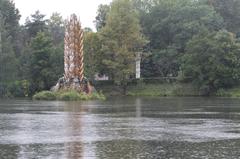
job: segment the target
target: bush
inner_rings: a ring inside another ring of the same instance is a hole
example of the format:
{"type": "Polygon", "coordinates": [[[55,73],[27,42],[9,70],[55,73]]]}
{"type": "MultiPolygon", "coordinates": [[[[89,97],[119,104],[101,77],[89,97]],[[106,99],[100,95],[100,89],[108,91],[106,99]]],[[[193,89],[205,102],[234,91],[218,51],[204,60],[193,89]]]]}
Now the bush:
{"type": "Polygon", "coordinates": [[[8,93],[7,86],[5,83],[0,83],[0,97],[6,97],[7,91],[8,93]]]}
{"type": "Polygon", "coordinates": [[[232,94],[227,91],[221,88],[222,89],[220,89],[216,92],[216,96],[221,97],[230,97],[231,95],[232,94]]]}
{"type": "Polygon", "coordinates": [[[89,95],[87,94],[79,93],[76,91],[66,91],[56,92],[45,91],[38,93],[32,97],[34,98],[32,99],[39,100],[56,100],[69,101],[73,101],[90,100],[104,100],[106,99],[104,95],[101,93],[96,93],[98,92],[89,95]]]}
{"type": "Polygon", "coordinates": [[[237,87],[229,89],[220,89],[216,92],[216,96],[221,97],[240,97],[240,88],[238,85],[237,87]]]}
{"type": "Polygon", "coordinates": [[[13,83],[9,84],[8,89],[13,96],[16,97],[28,97],[29,93],[29,82],[27,80],[23,80],[21,81],[16,81],[13,83]]]}
{"type": "Polygon", "coordinates": [[[185,84],[173,83],[171,84],[167,83],[165,84],[146,84],[144,85],[142,84],[135,87],[130,87],[127,95],[132,96],[198,96],[199,94],[198,89],[194,87],[194,86],[190,84],[185,84]]]}
{"type": "Polygon", "coordinates": [[[142,79],[144,83],[149,84],[160,84],[173,83],[177,82],[177,77],[159,77],[157,78],[144,78],[142,79]]]}
{"type": "Polygon", "coordinates": [[[41,92],[40,92],[34,95],[33,98],[33,99],[38,100],[56,100],[56,93],[49,91],[43,91],[41,92]]]}
{"type": "Polygon", "coordinates": [[[95,99],[106,100],[106,98],[103,94],[102,92],[98,93],[94,93],[91,95],[91,99],[95,99]]]}
{"type": "Polygon", "coordinates": [[[59,94],[58,97],[59,100],[69,101],[73,101],[81,99],[80,98],[80,96],[78,92],[74,91],[69,91],[71,92],[64,92],[59,94]]]}
{"type": "Polygon", "coordinates": [[[95,81],[97,80],[93,81],[92,82],[95,87],[104,86],[110,86],[114,85],[114,81],[113,80],[99,81],[95,81]]]}
{"type": "Polygon", "coordinates": [[[22,80],[20,81],[16,81],[5,83],[0,83],[0,97],[28,97],[29,95],[29,82],[26,80],[22,80]]]}
{"type": "Polygon", "coordinates": [[[240,71],[239,67],[240,63],[240,53],[239,55],[240,46],[235,37],[232,33],[225,31],[221,31],[217,32],[205,32],[193,37],[187,45],[186,53],[184,55],[182,59],[182,65],[181,67],[185,77],[192,77],[192,82],[196,84],[200,89],[200,95],[211,95],[219,89],[223,88],[230,88],[236,86],[240,81],[240,71]]]}

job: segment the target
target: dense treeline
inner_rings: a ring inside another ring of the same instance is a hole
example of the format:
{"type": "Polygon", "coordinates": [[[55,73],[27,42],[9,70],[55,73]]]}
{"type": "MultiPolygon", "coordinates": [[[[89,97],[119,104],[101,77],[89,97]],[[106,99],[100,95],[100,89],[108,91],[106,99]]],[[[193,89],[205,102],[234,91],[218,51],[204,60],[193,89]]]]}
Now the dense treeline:
{"type": "MultiPolygon", "coordinates": [[[[105,74],[116,84],[121,86],[125,92],[129,82],[134,79],[135,61],[136,53],[142,52],[142,78],[170,77],[174,77],[183,82],[191,82],[197,86],[205,94],[210,94],[215,92],[221,88],[229,88],[239,84],[240,76],[240,45],[238,37],[240,37],[240,0],[157,0],[114,0],[110,5],[100,5],[97,14],[95,21],[97,33],[86,27],[85,31],[84,47],[85,53],[85,75],[93,80],[95,74],[105,74]]],[[[32,94],[37,91],[50,89],[63,73],[63,55],[64,21],[59,13],[55,13],[48,19],[38,11],[37,11],[27,19],[24,25],[19,25],[20,13],[11,0],[0,0],[0,96],[27,96],[32,94]]]]}
{"type": "Polygon", "coordinates": [[[49,89],[63,73],[63,49],[64,27],[64,21],[59,13],[53,13],[50,19],[46,19],[44,14],[43,16],[38,10],[28,18],[23,26],[19,24],[20,14],[12,1],[6,0],[0,0],[0,72],[0,96],[15,96],[20,97],[29,96],[38,91],[45,89],[49,89]]]}
{"type": "MultiPolygon", "coordinates": [[[[142,77],[146,78],[167,77],[173,77],[184,82],[191,82],[198,87],[201,93],[207,95],[215,92],[220,88],[228,88],[239,84],[239,78],[240,68],[239,70],[240,47],[238,37],[240,30],[239,31],[240,4],[240,0],[197,0],[199,1],[191,0],[132,0],[133,7],[138,13],[138,17],[142,29],[141,31],[148,41],[140,51],[143,53],[142,58],[142,77]]],[[[111,12],[113,6],[101,5],[98,10],[98,15],[96,19],[96,24],[98,31],[95,35],[101,39],[109,22],[109,18],[112,14],[117,15],[111,12]]],[[[105,67],[96,72],[102,72],[109,75],[109,70],[105,71],[105,67]]],[[[98,66],[103,66],[100,62],[98,66]]]]}

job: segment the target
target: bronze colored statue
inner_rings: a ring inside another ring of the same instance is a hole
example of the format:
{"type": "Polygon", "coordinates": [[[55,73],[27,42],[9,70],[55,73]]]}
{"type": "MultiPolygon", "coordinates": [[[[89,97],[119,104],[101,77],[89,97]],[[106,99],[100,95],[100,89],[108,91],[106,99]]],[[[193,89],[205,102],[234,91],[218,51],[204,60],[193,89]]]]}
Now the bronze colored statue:
{"type": "Polygon", "coordinates": [[[78,79],[81,81],[82,81],[84,76],[83,74],[84,70],[83,53],[83,30],[81,27],[80,21],[79,20],[75,14],[71,15],[70,19],[67,23],[66,27],[64,53],[64,66],[65,76],[64,74],[65,79],[69,80],[72,79],[78,79]]]}
{"type": "Polygon", "coordinates": [[[67,21],[66,26],[65,36],[64,43],[64,77],[60,78],[57,84],[57,85],[52,88],[53,91],[66,90],[75,90],[79,92],[83,92],[88,94],[91,93],[94,88],[90,85],[88,81],[84,76],[84,66],[83,39],[83,28],[82,30],[80,21],[75,14],[72,14],[69,20],[67,21]]]}

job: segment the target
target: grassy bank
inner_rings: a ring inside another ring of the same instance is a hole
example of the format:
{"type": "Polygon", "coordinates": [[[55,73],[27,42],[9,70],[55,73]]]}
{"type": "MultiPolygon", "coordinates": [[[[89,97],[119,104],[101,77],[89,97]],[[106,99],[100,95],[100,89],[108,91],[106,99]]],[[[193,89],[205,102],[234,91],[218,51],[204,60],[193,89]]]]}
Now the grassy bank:
{"type": "Polygon", "coordinates": [[[132,96],[198,96],[199,94],[198,89],[194,88],[191,84],[180,84],[176,83],[172,84],[167,83],[165,84],[142,84],[135,86],[137,87],[131,86],[130,85],[127,95],[132,96]]]}
{"type": "Polygon", "coordinates": [[[240,86],[237,86],[237,87],[229,89],[221,89],[217,91],[216,96],[221,97],[240,97],[240,86]]]}
{"type": "MultiPolygon", "coordinates": [[[[127,90],[127,96],[143,96],[162,97],[177,96],[181,97],[186,96],[184,97],[191,96],[201,96],[198,88],[194,87],[192,84],[180,83],[175,82],[173,83],[147,84],[143,83],[139,83],[135,85],[130,85],[127,90]]],[[[110,84],[106,85],[102,85],[97,87],[97,90],[101,90],[102,93],[94,93],[90,95],[82,94],[79,93],[75,91],[61,92],[56,92],[46,91],[40,92],[34,95],[32,99],[39,100],[55,100],[70,101],[91,100],[105,100],[107,96],[108,97],[115,96],[121,96],[122,94],[121,89],[115,86],[110,84]]],[[[220,97],[240,97],[240,86],[230,89],[221,89],[216,92],[213,96],[220,97]]]]}
{"type": "Polygon", "coordinates": [[[105,100],[105,96],[101,93],[94,93],[89,95],[85,94],[82,94],[75,91],[69,91],[55,92],[47,91],[43,91],[34,95],[33,98],[35,100],[54,100],[69,101],[73,101],[90,100],[105,100]]]}
{"type": "MultiPolygon", "coordinates": [[[[130,85],[127,90],[127,95],[130,96],[163,96],[161,97],[168,96],[199,96],[199,92],[197,88],[190,84],[169,83],[153,84],[148,84],[141,83],[134,85],[130,85]]],[[[99,86],[97,89],[102,91],[104,95],[108,96],[112,96],[121,95],[121,89],[118,88],[112,85],[105,85],[107,86],[101,85],[103,86],[99,86]]]]}
{"type": "MultiPolygon", "coordinates": [[[[130,96],[157,96],[161,97],[170,96],[202,96],[198,88],[193,85],[190,83],[182,83],[174,82],[172,83],[159,83],[149,84],[141,83],[134,85],[129,86],[127,90],[127,95],[130,96]]],[[[212,94],[212,96],[221,97],[240,97],[240,86],[230,89],[222,89],[218,90],[215,94],[212,94]]],[[[98,86],[98,90],[102,90],[103,94],[107,96],[112,96],[121,95],[121,90],[118,88],[112,85],[103,85],[99,87],[98,86]]]]}

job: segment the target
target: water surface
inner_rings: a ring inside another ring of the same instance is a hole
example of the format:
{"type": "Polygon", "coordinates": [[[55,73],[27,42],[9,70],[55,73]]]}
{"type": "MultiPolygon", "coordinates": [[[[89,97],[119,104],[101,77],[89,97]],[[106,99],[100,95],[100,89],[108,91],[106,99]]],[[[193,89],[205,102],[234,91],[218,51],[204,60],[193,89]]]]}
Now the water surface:
{"type": "Polygon", "coordinates": [[[57,158],[76,159],[80,158],[87,159],[116,159],[120,158],[133,159],[184,158],[182,159],[195,158],[231,158],[235,159],[240,157],[240,99],[222,98],[115,98],[105,101],[71,102],[57,102],[18,100],[0,100],[0,154],[1,158],[18,158],[22,159],[29,158],[57,158]]]}

